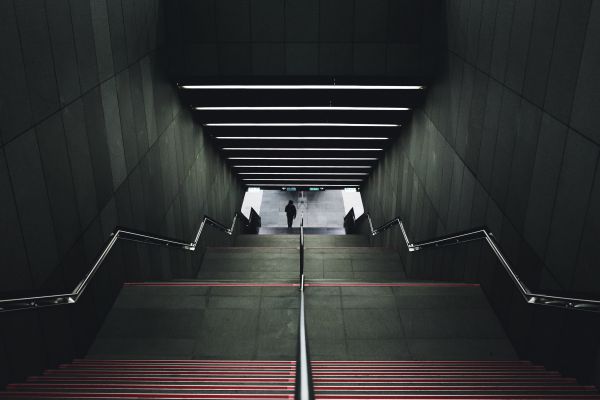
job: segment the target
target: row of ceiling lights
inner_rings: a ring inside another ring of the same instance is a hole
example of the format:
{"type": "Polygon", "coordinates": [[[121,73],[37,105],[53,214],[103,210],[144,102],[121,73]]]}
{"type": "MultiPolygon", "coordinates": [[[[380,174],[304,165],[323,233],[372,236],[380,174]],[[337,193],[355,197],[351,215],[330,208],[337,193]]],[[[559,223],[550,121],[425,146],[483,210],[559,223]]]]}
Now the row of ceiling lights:
{"type": "MultiPolygon", "coordinates": [[[[180,85],[181,89],[218,90],[423,90],[424,86],[388,85],[180,85]]],[[[199,111],[397,111],[410,111],[409,107],[299,107],[259,106],[255,107],[225,106],[194,107],[199,111]]],[[[400,124],[352,123],[319,123],[303,122],[301,123],[205,123],[206,127],[343,127],[350,128],[354,127],[369,128],[398,128],[400,124]]],[[[389,137],[381,136],[376,137],[318,136],[215,136],[219,140],[380,140],[389,140],[389,137]]],[[[279,147],[223,147],[223,151],[375,151],[380,152],[382,148],[279,147]]],[[[231,160],[275,160],[348,161],[376,161],[378,157],[227,157],[231,160]]],[[[371,165],[233,165],[234,168],[249,168],[290,169],[294,168],[309,169],[371,169],[371,165]]],[[[288,184],[302,186],[304,182],[330,182],[334,181],[347,182],[363,181],[360,179],[349,178],[341,179],[303,178],[300,182],[297,178],[243,178],[247,182],[266,182],[270,181],[285,182],[296,182],[288,184]]],[[[348,176],[367,175],[366,172],[311,173],[283,172],[240,172],[239,175],[298,175],[303,176],[344,175],[348,176]]],[[[328,184],[333,187],[356,187],[360,185],[348,184],[328,184]]],[[[281,186],[277,184],[261,183],[260,186],[281,186]]]]}
{"type": "Polygon", "coordinates": [[[424,86],[412,85],[179,85],[180,88],[185,89],[214,90],[419,90],[424,89],[424,86]]]}

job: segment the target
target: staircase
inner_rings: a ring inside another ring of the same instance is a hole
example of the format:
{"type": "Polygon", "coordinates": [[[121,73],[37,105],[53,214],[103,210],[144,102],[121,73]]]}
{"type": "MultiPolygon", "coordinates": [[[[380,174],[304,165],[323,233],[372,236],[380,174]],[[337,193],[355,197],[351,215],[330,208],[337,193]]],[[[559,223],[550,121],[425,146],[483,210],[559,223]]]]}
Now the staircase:
{"type": "MultiPolygon", "coordinates": [[[[6,392],[0,393],[1,398],[24,399],[60,398],[77,399],[102,398],[113,399],[294,399],[295,361],[176,360],[74,360],[56,370],[47,370],[43,376],[30,377],[27,382],[9,385],[6,392]]],[[[312,368],[315,395],[316,399],[600,399],[595,387],[578,385],[575,381],[522,361],[469,362],[465,361],[361,361],[314,361],[312,368]]]]}
{"type": "MultiPolygon", "coordinates": [[[[296,391],[296,362],[299,326],[298,269],[298,237],[291,235],[240,235],[233,246],[208,249],[196,279],[191,281],[137,282],[125,285],[85,359],[77,359],[22,382],[9,385],[0,398],[27,399],[57,398],[80,399],[293,399],[296,391]]],[[[580,385],[574,380],[519,359],[479,286],[472,284],[408,281],[398,254],[388,249],[369,247],[365,237],[350,235],[343,236],[311,235],[305,239],[305,314],[315,399],[600,399],[600,395],[594,387],[580,385]]]]}
{"type": "Polygon", "coordinates": [[[1,398],[65,398],[76,399],[97,398],[120,399],[289,399],[294,397],[295,361],[247,361],[213,360],[95,360],[74,360],[72,364],[61,365],[59,369],[46,371],[43,376],[29,378],[26,383],[8,385],[8,391],[0,394],[1,398]]]}

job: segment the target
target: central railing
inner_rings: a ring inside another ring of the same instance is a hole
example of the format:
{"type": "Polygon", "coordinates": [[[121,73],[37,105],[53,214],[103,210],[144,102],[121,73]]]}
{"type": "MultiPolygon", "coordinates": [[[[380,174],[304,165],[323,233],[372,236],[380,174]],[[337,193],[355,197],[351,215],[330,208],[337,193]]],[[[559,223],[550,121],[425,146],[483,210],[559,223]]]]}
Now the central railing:
{"type": "Polygon", "coordinates": [[[120,240],[131,241],[140,243],[163,246],[180,249],[186,251],[195,251],[198,243],[206,225],[210,226],[229,235],[233,234],[235,225],[238,220],[243,221],[244,225],[251,227],[255,222],[250,221],[240,212],[235,212],[231,225],[228,227],[208,216],[203,217],[193,241],[188,242],[121,227],[116,227],[110,235],[110,239],[104,247],[91,268],[71,292],[67,293],[15,298],[0,299],[0,312],[22,310],[71,304],[77,303],[115,245],[120,240]]]}
{"type": "Polygon", "coordinates": [[[299,277],[300,303],[299,328],[298,345],[296,363],[296,381],[295,400],[313,400],[314,394],[311,376],[311,371],[307,340],[305,318],[304,283],[304,233],[303,218],[302,216],[300,226],[299,248],[300,262],[300,273],[299,277]]]}
{"type": "MultiPolygon", "coordinates": [[[[370,233],[373,237],[397,225],[399,226],[405,243],[410,253],[428,249],[460,244],[478,240],[484,240],[500,263],[525,300],[529,303],[533,304],[557,307],[565,309],[574,309],[587,311],[600,312],[600,301],[592,299],[564,296],[559,296],[548,294],[534,292],[528,288],[511,266],[508,260],[496,242],[492,233],[485,228],[478,228],[441,237],[413,243],[409,239],[405,227],[399,216],[375,228],[373,226],[372,220],[369,214],[365,213],[369,223],[370,233]]],[[[355,222],[353,210],[350,211],[345,219],[345,224],[347,230],[355,230],[354,226],[355,222]]]]}

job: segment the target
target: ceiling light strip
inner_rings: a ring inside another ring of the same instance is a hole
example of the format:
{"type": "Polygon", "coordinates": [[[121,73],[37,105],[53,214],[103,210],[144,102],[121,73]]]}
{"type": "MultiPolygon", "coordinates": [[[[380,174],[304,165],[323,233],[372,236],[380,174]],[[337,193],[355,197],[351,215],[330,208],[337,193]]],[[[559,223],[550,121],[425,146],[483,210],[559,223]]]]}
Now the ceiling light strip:
{"type": "Polygon", "coordinates": [[[324,173],[320,172],[316,173],[312,172],[239,172],[238,175],[270,175],[268,176],[277,175],[298,175],[307,176],[311,175],[322,176],[344,176],[369,175],[365,172],[334,172],[324,173]]]}
{"type": "Polygon", "coordinates": [[[225,147],[221,150],[230,151],[383,151],[383,148],[312,148],[296,147],[284,148],[286,147],[278,148],[242,147],[225,147]]]}
{"type": "Polygon", "coordinates": [[[421,85],[188,85],[184,84],[178,86],[183,89],[206,90],[421,90],[425,87],[421,85]]]}
{"type": "Polygon", "coordinates": [[[289,136],[217,136],[216,139],[225,140],[389,140],[389,137],[338,137],[316,136],[311,137],[289,136]]]}
{"type": "MultiPolygon", "coordinates": [[[[344,182],[348,181],[349,182],[353,181],[354,182],[360,182],[364,179],[313,179],[310,178],[306,179],[301,179],[302,181],[309,182],[344,182]]],[[[275,179],[267,178],[263,179],[257,178],[247,178],[241,180],[246,181],[277,181],[275,182],[284,181],[298,181],[298,179],[287,179],[283,178],[275,179]]]]}
{"type": "Polygon", "coordinates": [[[343,161],[375,161],[379,159],[375,157],[228,157],[228,159],[233,160],[314,160],[343,161]]]}
{"type": "Polygon", "coordinates": [[[384,124],[352,123],[207,123],[203,126],[212,127],[384,127],[386,128],[399,127],[402,125],[396,124],[384,124]]]}
{"type": "Polygon", "coordinates": [[[314,169],[319,168],[323,169],[324,168],[347,169],[369,169],[373,167],[365,165],[335,165],[337,166],[329,165],[233,165],[234,168],[310,168],[314,169]]]}
{"type": "Polygon", "coordinates": [[[339,107],[341,106],[306,107],[292,106],[294,107],[263,106],[251,107],[245,106],[241,107],[233,106],[214,106],[212,107],[195,107],[196,110],[201,111],[409,111],[411,108],[403,107],[339,107]]]}
{"type": "MultiPolygon", "coordinates": [[[[248,186],[255,187],[289,187],[293,186],[298,187],[308,187],[315,186],[311,184],[299,183],[286,183],[285,185],[265,183],[266,184],[244,183],[248,186]]],[[[324,187],[360,187],[360,185],[354,184],[320,184],[317,186],[324,187]]]]}

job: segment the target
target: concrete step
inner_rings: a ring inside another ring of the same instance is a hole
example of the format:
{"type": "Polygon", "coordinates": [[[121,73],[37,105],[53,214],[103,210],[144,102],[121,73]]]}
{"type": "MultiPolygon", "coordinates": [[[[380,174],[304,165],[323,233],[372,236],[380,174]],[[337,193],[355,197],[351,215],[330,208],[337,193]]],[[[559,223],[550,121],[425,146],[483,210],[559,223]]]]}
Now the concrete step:
{"type": "MultiPolygon", "coordinates": [[[[296,366],[292,360],[154,359],[107,359],[78,359],[57,369],[46,371],[43,376],[31,377],[27,382],[8,385],[6,392],[0,392],[0,398],[13,399],[211,399],[290,399],[294,397],[296,366]]],[[[312,372],[316,399],[561,399],[600,399],[595,387],[578,385],[573,379],[565,379],[556,372],[519,360],[496,361],[454,360],[411,361],[407,360],[373,361],[338,361],[313,361],[312,372]]]]}
{"type": "MultiPolygon", "coordinates": [[[[299,235],[275,234],[277,235],[238,235],[235,239],[235,246],[242,247],[297,247],[299,244],[299,235]]],[[[369,238],[365,235],[319,235],[305,234],[305,247],[354,247],[358,246],[369,247],[369,238]]]]}
{"type": "MultiPolygon", "coordinates": [[[[334,279],[358,281],[391,281],[406,280],[406,275],[397,252],[385,248],[369,247],[306,247],[304,254],[305,275],[306,279],[334,279]]],[[[275,247],[268,248],[252,247],[222,247],[220,248],[208,248],[198,275],[198,279],[228,279],[247,280],[290,279],[298,276],[300,263],[299,250],[295,248],[275,247]]]]}

